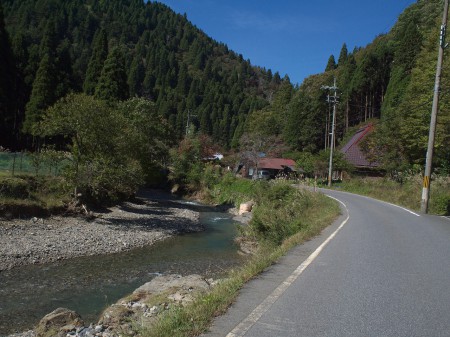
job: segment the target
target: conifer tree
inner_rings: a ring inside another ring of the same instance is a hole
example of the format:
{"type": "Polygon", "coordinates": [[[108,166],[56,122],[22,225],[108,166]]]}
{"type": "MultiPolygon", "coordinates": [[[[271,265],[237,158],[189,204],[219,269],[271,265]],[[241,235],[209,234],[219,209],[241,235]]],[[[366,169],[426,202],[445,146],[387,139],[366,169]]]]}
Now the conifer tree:
{"type": "Polygon", "coordinates": [[[141,96],[142,94],[142,89],[145,76],[145,70],[138,54],[133,60],[130,67],[130,72],[128,78],[128,82],[130,93],[130,97],[141,96]]]}
{"type": "Polygon", "coordinates": [[[95,96],[100,99],[107,100],[116,100],[121,101],[127,99],[129,96],[129,90],[127,82],[127,78],[125,68],[125,59],[120,47],[115,47],[110,52],[105,62],[97,85],[95,91],[95,96]]]}
{"type": "Polygon", "coordinates": [[[336,68],[336,64],[335,60],[334,55],[331,55],[328,60],[327,65],[325,69],[325,71],[330,71],[335,69],[336,68]]]}
{"type": "Polygon", "coordinates": [[[14,118],[13,104],[14,96],[13,98],[15,79],[15,66],[9,36],[5,28],[3,13],[3,9],[0,2],[0,125],[0,134],[1,132],[0,141],[2,143],[6,143],[6,139],[11,137],[11,131],[12,121],[14,118]]]}
{"type": "Polygon", "coordinates": [[[347,62],[348,56],[348,50],[346,44],[344,43],[341,49],[340,54],[338,60],[338,62],[337,67],[342,66],[347,62]]]}
{"type": "Polygon", "coordinates": [[[55,102],[55,87],[58,79],[55,77],[56,71],[54,59],[52,55],[46,54],[42,58],[33,83],[30,99],[26,106],[25,121],[24,120],[23,130],[27,133],[32,133],[33,126],[38,122],[39,122],[43,113],[46,108],[55,102]]]}
{"type": "Polygon", "coordinates": [[[85,79],[83,85],[83,91],[87,94],[91,95],[94,94],[97,83],[102,71],[104,63],[108,55],[108,44],[106,32],[102,29],[99,29],[95,34],[92,45],[92,54],[88,66],[86,73],[85,79]]]}

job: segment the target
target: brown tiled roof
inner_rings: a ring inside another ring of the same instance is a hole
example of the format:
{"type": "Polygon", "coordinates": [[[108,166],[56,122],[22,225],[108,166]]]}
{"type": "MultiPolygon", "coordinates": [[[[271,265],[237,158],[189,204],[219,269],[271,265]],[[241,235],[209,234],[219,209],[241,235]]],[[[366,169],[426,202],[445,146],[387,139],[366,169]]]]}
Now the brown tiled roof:
{"type": "Polygon", "coordinates": [[[379,163],[375,162],[369,162],[366,157],[360,148],[359,144],[367,135],[373,131],[373,124],[369,124],[364,127],[358,130],[355,134],[345,146],[340,150],[344,155],[347,161],[354,165],[355,167],[364,168],[375,168],[379,166],[379,163]]]}
{"type": "Polygon", "coordinates": [[[296,165],[295,161],[291,159],[277,158],[261,158],[258,163],[258,168],[261,169],[276,169],[280,170],[286,167],[288,167],[294,170],[296,165]]]}

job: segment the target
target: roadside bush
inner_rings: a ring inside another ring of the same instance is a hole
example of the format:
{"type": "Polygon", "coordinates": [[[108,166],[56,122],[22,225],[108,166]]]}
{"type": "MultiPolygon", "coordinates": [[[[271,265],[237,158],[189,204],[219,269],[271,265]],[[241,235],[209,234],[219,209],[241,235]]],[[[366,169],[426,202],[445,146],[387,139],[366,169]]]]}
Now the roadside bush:
{"type": "Polygon", "coordinates": [[[212,197],[214,201],[220,204],[226,204],[224,203],[233,204],[236,206],[243,202],[249,201],[249,200],[254,198],[255,194],[255,188],[258,182],[245,179],[240,179],[235,177],[231,172],[228,172],[224,175],[223,175],[219,181],[210,192],[212,197]]]}
{"type": "Polygon", "coordinates": [[[201,185],[205,188],[211,189],[219,183],[221,179],[221,168],[220,166],[209,163],[205,166],[202,176],[201,181],[201,185]]]}
{"type": "MultiPolygon", "coordinates": [[[[334,188],[338,188],[350,192],[368,196],[403,206],[413,210],[419,210],[420,208],[423,178],[420,174],[415,174],[409,171],[405,171],[396,178],[358,177],[353,177],[341,183],[334,184],[334,188]]],[[[442,215],[449,214],[448,205],[450,186],[450,178],[445,176],[433,176],[431,185],[429,209],[430,213],[442,215]]]]}
{"type": "Polygon", "coordinates": [[[431,212],[435,214],[442,215],[450,215],[450,194],[442,194],[434,197],[430,199],[431,208],[431,212]]]}
{"type": "MultiPolygon", "coordinates": [[[[255,204],[253,211],[253,216],[246,234],[250,236],[256,236],[259,241],[278,245],[285,239],[301,230],[306,226],[304,221],[310,211],[316,207],[319,203],[317,195],[304,190],[298,189],[283,181],[255,181],[246,179],[236,178],[231,173],[223,176],[221,180],[211,192],[213,200],[219,203],[234,203],[236,207],[241,203],[246,201],[253,200],[255,204]]],[[[323,196],[320,202],[323,203],[323,196]]]]}
{"type": "Polygon", "coordinates": [[[262,241],[270,242],[278,245],[286,238],[294,234],[303,228],[304,225],[302,220],[305,216],[305,213],[312,204],[310,197],[310,193],[296,189],[289,185],[284,183],[278,183],[274,184],[267,184],[262,190],[260,185],[260,192],[256,200],[256,205],[251,223],[252,228],[262,241]]]}

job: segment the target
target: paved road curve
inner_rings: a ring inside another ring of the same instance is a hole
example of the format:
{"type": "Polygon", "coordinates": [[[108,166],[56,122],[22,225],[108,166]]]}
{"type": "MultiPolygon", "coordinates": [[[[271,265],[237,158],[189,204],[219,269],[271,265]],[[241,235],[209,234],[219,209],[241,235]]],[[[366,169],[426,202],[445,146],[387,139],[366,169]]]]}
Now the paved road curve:
{"type": "Polygon", "coordinates": [[[237,301],[227,314],[217,319],[207,336],[246,336],[250,337],[279,336],[385,336],[426,337],[450,336],[450,219],[441,217],[420,215],[396,206],[368,198],[335,191],[324,191],[329,195],[341,201],[346,207],[345,213],[338,222],[325,231],[321,237],[296,248],[278,264],[245,287],[237,301]],[[307,258],[318,246],[320,251],[307,258]],[[335,235],[330,238],[330,234],[335,231],[335,235]]]}

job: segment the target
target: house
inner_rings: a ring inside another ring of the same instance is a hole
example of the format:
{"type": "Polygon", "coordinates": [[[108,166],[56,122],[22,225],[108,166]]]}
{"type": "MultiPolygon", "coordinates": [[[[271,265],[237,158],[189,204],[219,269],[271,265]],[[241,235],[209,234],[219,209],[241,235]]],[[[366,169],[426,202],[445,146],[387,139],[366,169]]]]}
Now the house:
{"type": "Polygon", "coordinates": [[[374,128],[372,122],[356,131],[353,137],[344,145],[340,151],[344,154],[345,159],[350,163],[358,170],[375,169],[380,167],[380,163],[376,162],[372,162],[368,160],[366,156],[360,147],[360,143],[372,132],[374,128]]]}
{"type": "MultiPolygon", "coordinates": [[[[268,176],[273,179],[281,174],[288,174],[296,171],[295,166],[296,165],[295,161],[291,159],[279,158],[261,158],[258,160],[257,171],[263,171],[268,176]]],[[[251,178],[255,174],[256,168],[249,168],[248,174],[251,178]]]]}

